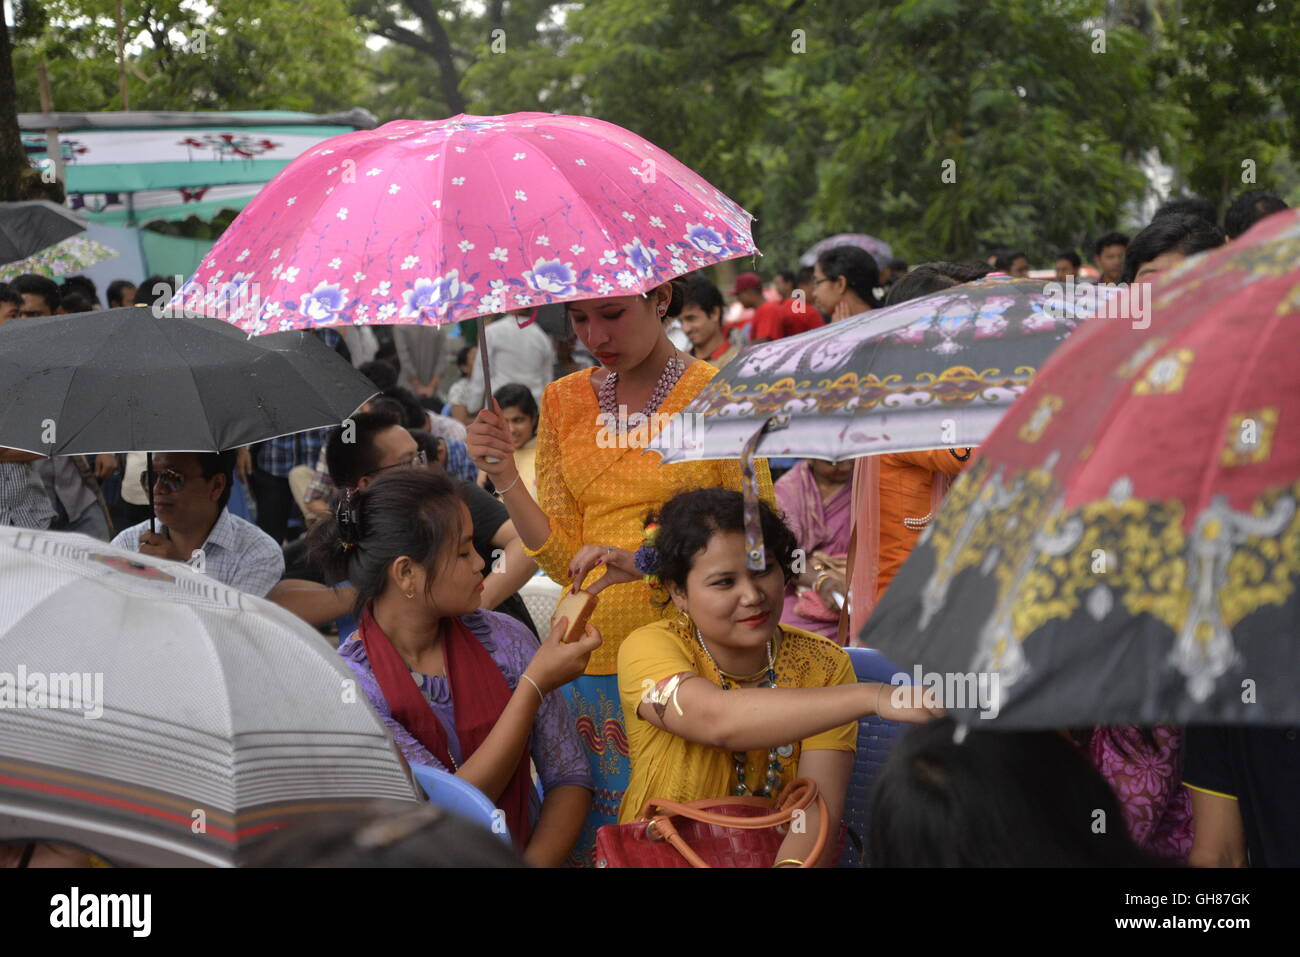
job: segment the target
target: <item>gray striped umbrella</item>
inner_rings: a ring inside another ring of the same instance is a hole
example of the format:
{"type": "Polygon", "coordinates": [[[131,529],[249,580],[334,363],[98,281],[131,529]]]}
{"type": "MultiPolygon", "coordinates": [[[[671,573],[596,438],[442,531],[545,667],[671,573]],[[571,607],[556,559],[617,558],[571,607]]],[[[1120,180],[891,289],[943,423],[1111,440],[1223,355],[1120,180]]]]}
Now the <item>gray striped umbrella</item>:
{"type": "Polygon", "coordinates": [[[0,839],[74,844],[120,865],[236,865],[261,836],[286,825],[379,798],[418,800],[418,793],[393,743],[348,670],[318,633],[278,606],[232,589],[179,564],[113,548],[86,536],[0,527],[0,839]]]}

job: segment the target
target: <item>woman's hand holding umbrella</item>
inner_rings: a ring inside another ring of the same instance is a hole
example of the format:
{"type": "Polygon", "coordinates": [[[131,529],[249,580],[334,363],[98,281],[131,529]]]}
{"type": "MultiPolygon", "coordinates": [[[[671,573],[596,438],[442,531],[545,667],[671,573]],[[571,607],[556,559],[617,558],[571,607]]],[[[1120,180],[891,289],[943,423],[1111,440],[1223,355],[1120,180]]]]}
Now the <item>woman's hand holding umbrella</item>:
{"type": "Polygon", "coordinates": [[[477,467],[491,478],[499,493],[503,494],[518,480],[519,476],[514,460],[514,444],[508,428],[500,414],[500,407],[494,400],[492,409],[483,408],[467,429],[467,448],[472,460],[477,467]]]}

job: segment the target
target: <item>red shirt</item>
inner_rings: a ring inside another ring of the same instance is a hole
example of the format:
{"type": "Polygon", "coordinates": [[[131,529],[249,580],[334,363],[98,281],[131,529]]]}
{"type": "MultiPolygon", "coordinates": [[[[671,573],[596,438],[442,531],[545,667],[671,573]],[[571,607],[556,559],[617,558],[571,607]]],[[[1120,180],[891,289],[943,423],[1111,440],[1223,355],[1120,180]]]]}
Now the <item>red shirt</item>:
{"type": "Polygon", "coordinates": [[[825,324],[823,318],[812,304],[800,299],[793,297],[779,302],[769,301],[763,303],[756,308],[751,332],[751,339],[777,340],[820,327],[825,324]]]}

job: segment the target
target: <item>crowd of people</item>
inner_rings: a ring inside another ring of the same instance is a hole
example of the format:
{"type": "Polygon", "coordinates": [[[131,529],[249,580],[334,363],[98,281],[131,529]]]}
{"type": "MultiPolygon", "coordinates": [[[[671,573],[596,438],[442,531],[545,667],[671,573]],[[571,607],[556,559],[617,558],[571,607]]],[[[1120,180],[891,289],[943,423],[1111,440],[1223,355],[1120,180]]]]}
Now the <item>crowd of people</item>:
{"type": "MultiPolygon", "coordinates": [[[[482,319],[495,388],[488,406],[471,328],[350,326],[316,332],[373,383],[376,395],[343,427],[301,433],[222,453],[156,453],[149,472],[141,454],[47,457],[15,450],[0,451],[0,524],[86,533],[131,551],[184,562],[201,551],[207,576],[284,606],[337,644],[339,653],[408,763],[437,767],[474,785],[503,811],[518,854],[532,866],[593,865],[598,828],[638,820],[648,801],[777,795],[796,778],[812,779],[826,803],[806,828],[783,838],[778,866],[804,865],[822,812],[835,834],[844,806],[860,717],[872,715],[917,726],[903,737],[877,783],[865,858],[874,865],[1300,865],[1300,758],[1293,731],[1232,728],[1079,728],[1033,733],[972,730],[959,744],[941,710],[918,696],[900,705],[889,684],[857,682],[845,649],[904,562],[951,483],[971,461],[971,447],[865,457],[845,462],[762,460],[757,463],[765,568],[747,567],[741,464],[723,459],[670,464],[599,434],[619,411],[677,414],[747,345],[777,340],[991,275],[1029,276],[1031,258],[1021,249],[992,250],[986,263],[876,261],[864,248],[840,245],[802,269],[737,275],[727,294],[702,272],[664,283],[644,294],[567,302],[557,323],[540,307],[482,319]],[[535,621],[519,592],[537,574],[598,597],[583,636],[565,643],[566,622],[535,621]],[[1125,823],[1100,835],[1090,826],[1099,807],[1125,823]]],[[[1093,242],[1091,270],[1073,249],[1055,255],[1050,275],[1105,284],[1147,281],[1187,257],[1230,241],[1285,205],[1276,195],[1253,190],[1233,202],[1221,228],[1209,203],[1171,202],[1134,236],[1109,231],[1093,242]]],[[[98,309],[93,282],[26,275],[0,286],[0,320],[98,309]]],[[[153,304],[163,277],[108,285],[108,308],[153,304]]],[[[500,850],[468,840],[485,861],[500,850]]],[[[412,817],[409,834],[433,824],[412,817]]]]}

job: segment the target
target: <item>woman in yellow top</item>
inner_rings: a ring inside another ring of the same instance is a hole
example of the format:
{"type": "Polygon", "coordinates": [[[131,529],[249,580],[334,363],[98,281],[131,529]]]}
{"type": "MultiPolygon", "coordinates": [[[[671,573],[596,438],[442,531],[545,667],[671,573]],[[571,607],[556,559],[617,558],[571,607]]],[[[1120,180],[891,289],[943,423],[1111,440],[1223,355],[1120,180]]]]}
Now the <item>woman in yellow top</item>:
{"type": "MultiPolygon", "coordinates": [[[[493,397],[510,434],[514,450],[514,462],[523,486],[531,492],[536,492],[536,437],[539,421],[539,412],[537,403],[528,387],[518,383],[511,383],[496,389],[493,397]]],[[[484,487],[488,481],[487,473],[479,472],[479,484],[484,487]]]]}
{"type": "MultiPolygon", "coordinates": [[[[875,713],[894,720],[926,721],[932,714],[923,708],[899,707],[891,685],[857,683],[848,654],[829,639],[779,623],[787,580],[791,578],[797,539],[770,507],[759,506],[768,563],[762,572],[747,571],[742,495],[720,488],[681,493],[662,508],[654,545],[638,551],[639,567],[653,570],[678,611],[676,619],[641,627],[624,641],[619,653],[619,683],[629,730],[633,773],[620,812],[621,824],[637,819],[650,798],[687,801],[731,795],[773,797],[796,776],[815,781],[831,815],[830,832],[836,834],[852,765],[859,717],[875,713]]],[[[802,864],[818,831],[817,809],[804,833],[788,835],[776,860],[802,864]]],[[[833,854],[826,853],[818,864],[834,865],[833,854]]]]}
{"type": "MultiPolygon", "coordinates": [[[[468,446],[475,463],[491,477],[529,554],[552,580],[582,587],[595,568],[618,559],[630,568],[631,553],[640,543],[645,515],[683,490],[704,487],[741,488],[740,463],[732,459],[665,464],[644,446],[664,428],[680,427],[680,412],[718,372],[709,364],[677,349],[666,336],[665,321],[679,314],[683,298],[683,282],[674,279],[643,295],[593,299],[565,304],[576,335],[602,366],[578,371],[550,384],[543,393],[536,456],[537,500],[520,481],[508,430],[497,411],[482,410],[469,428],[468,446]]],[[[585,676],[567,686],[565,693],[590,759],[596,788],[587,825],[576,852],[582,861],[592,860],[596,827],[615,821],[629,773],[627,742],[615,673],[619,645],[630,632],[663,616],[640,576],[613,581],[608,574],[593,581],[588,591],[604,590],[591,621],[604,637],[604,645],[592,656],[585,676]]],[[[756,461],[761,499],[775,502],[766,460],[756,461]]]]}

